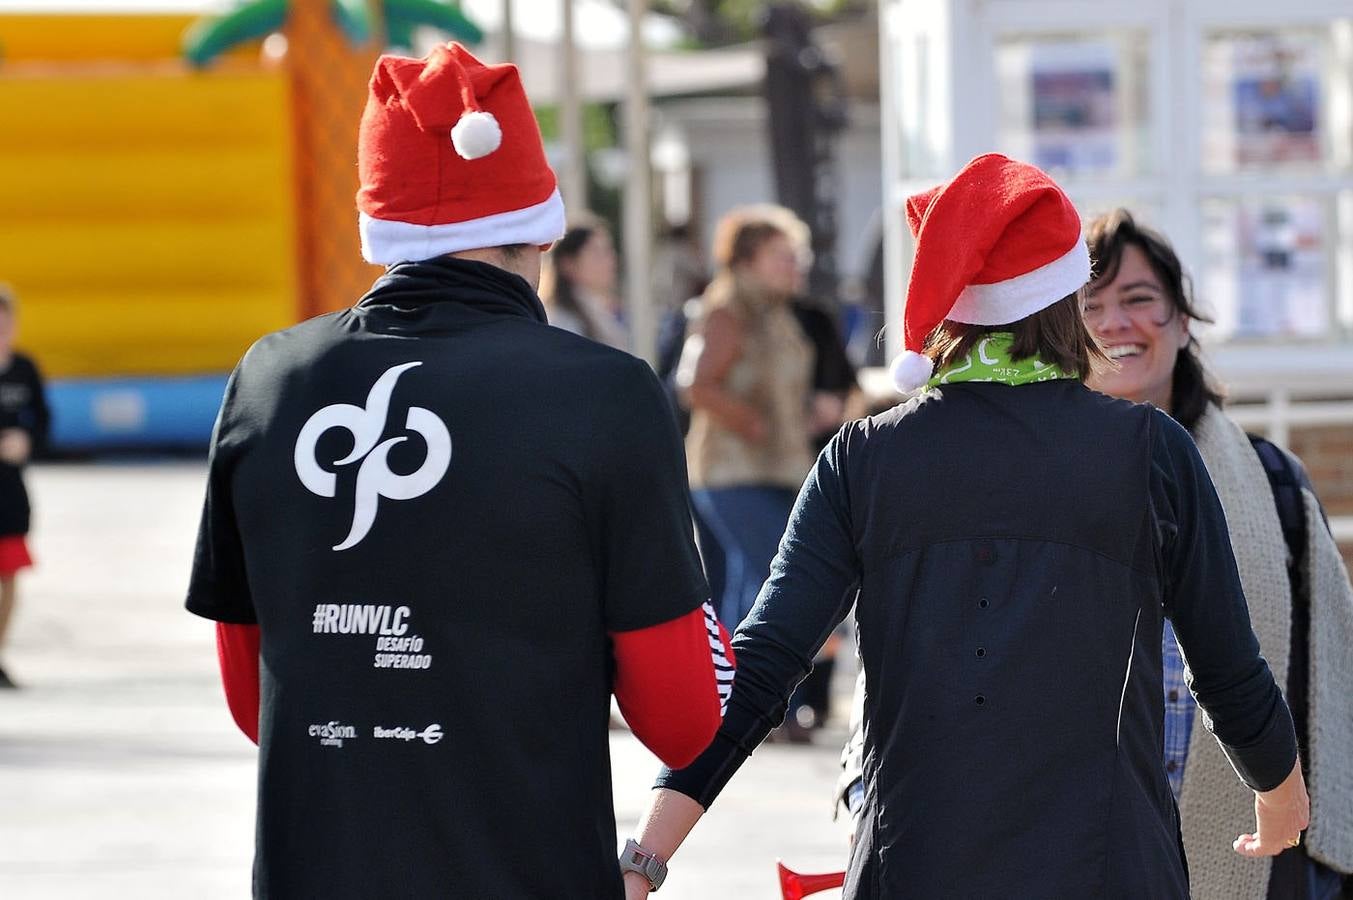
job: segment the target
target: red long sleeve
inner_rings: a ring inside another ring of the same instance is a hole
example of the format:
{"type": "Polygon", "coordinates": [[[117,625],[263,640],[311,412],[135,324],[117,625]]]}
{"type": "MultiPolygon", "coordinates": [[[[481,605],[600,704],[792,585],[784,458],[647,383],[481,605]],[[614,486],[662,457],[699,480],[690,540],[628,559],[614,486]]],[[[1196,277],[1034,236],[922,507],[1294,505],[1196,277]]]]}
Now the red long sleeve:
{"type": "Polygon", "coordinates": [[[257,745],[258,741],[260,702],[259,663],[260,634],[258,625],[218,623],[216,631],[218,655],[227,704],[235,721],[242,732],[257,745]]]}
{"type": "Polygon", "coordinates": [[[614,692],[623,715],[635,735],[668,766],[675,769],[688,765],[708,746],[720,724],[733,681],[734,657],[728,635],[708,603],[684,616],[643,629],[611,633],[616,664],[614,692]]]}

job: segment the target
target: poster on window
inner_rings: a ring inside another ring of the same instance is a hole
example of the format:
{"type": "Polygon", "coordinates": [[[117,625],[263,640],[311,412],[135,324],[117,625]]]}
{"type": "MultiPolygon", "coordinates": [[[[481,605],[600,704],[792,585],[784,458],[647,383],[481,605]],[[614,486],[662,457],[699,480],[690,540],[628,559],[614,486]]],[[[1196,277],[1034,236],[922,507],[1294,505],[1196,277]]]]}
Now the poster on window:
{"type": "Polygon", "coordinates": [[[1320,71],[1324,44],[1321,35],[1297,31],[1221,36],[1208,43],[1206,105],[1210,113],[1207,125],[1208,168],[1215,169],[1318,164],[1322,156],[1320,71]]]}
{"type": "Polygon", "coordinates": [[[1309,197],[1276,197],[1236,202],[1215,200],[1204,204],[1204,238],[1208,256],[1203,300],[1216,311],[1216,329],[1221,337],[1244,339],[1323,337],[1330,329],[1329,300],[1324,242],[1325,209],[1321,200],[1309,197]]]}
{"type": "Polygon", "coordinates": [[[1044,169],[1074,172],[1101,172],[1114,170],[1118,163],[1118,129],[1121,119],[1115,71],[1115,50],[1112,44],[1097,42],[1041,44],[1033,48],[1030,73],[1032,100],[1033,162],[1044,169]]]}

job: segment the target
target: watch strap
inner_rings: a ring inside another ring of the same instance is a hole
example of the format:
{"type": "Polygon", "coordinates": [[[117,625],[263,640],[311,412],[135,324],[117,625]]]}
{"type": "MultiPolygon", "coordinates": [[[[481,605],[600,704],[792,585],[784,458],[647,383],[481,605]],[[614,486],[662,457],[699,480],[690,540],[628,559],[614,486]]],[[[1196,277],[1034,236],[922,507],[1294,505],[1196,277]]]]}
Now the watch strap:
{"type": "Polygon", "coordinates": [[[619,861],[621,872],[632,871],[644,876],[649,883],[651,892],[657,892],[666,878],[667,872],[667,865],[655,855],[641,846],[634,839],[628,839],[619,861]]]}

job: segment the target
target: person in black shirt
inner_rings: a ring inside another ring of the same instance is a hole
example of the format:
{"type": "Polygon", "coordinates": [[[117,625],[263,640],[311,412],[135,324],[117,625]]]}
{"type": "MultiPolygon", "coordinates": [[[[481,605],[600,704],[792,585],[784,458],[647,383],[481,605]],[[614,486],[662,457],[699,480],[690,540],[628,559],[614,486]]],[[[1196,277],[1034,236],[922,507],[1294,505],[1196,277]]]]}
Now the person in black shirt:
{"type": "MultiPolygon", "coordinates": [[[[30,527],[30,504],[22,473],[32,454],[44,445],[49,425],[49,416],[42,377],[32,359],[13,350],[17,323],[17,307],[13,296],[4,286],[0,286],[0,651],[3,646],[17,602],[17,574],[33,563],[25,540],[30,527]]],[[[0,689],[13,688],[16,684],[0,665],[0,689]]]]}
{"type": "Polygon", "coordinates": [[[626,353],[549,326],[536,289],[542,252],[563,232],[564,212],[532,113],[513,66],[486,66],[454,43],[417,60],[386,56],[377,63],[358,144],[363,255],[388,270],[355,306],[265,337],[248,351],[229,381],[213,439],[207,493],[187,601],[188,610],[215,620],[228,704],[242,730],[260,744],[259,793],[254,889],[256,897],[387,897],[620,898],[624,892],[612,809],[607,727],[612,691],[636,736],[673,765],[692,761],[717,729],[733,675],[726,635],[715,620],[694,544],[680,438],[651,369],[626,353]]]}
{"type": "Polygon", "coordinates": [[[864,671],[864,800],[844,887],[845,898],[946,897],[1188,898],[1187,872],[1175,808],[1162,761],[1161,638],[1168,618],[1191,668],[1189,686],[1235,773],[1254,794],[1255,829],[1230,845],[1244,857],[1273,856],[1298,842],[1310,815],[1291,715],[1254,636],[1220,501],[1197,449],[1183,428],[1159,410],[1096,394],[1081,383],[1094,362],[1106,362],[1081,318],[1079,299],[1092,271],[1078,216],[1062,189],[1034,167],[992,153],[973,160],[949,183],[908,199],[907,215],[917,245],[903,320],[906,350],[891,368],[900,391],[926,390],[883,414],[845,425],[824,449],[801,491],[768,580],[735,638],[739,672],[720,733],[692,766],[663,772],[639,839],[666,859],[774,724],[817,647],[854,604],[864,671]]]}

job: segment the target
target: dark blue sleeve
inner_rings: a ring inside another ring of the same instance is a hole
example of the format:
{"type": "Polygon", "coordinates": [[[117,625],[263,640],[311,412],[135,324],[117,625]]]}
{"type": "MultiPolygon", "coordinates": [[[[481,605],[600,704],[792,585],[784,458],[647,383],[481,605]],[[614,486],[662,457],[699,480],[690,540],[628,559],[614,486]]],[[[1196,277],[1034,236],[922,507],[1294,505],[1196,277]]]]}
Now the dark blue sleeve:
{"type": "Polygon", "coordinates": [[[690,512],[686,462],[682,439],[660,382],[645,362],[631,358],[624,377],[606,395],[607,411],[613,422],[595,452],[588,455],[594,469],[593,541],[599,553],[606,630],[615,632],[641,629],[677,619],[700,607],[710,597],[694,538],[694,528],[690,512]]]}
{"type": "Polygon", "coordinates": [[[1181,426],[1162,413],[1157,416],[1153,449],[1152,503],[1167,581],[1165,614],[1171,619],[1186,664],[1186,681],[1203,714],[1202,722],[1217,739],[1243,782],[1259,792],[1274,789],[1289,775],[1298,756],[1291,714],[1254,635],[1222,506],[1196,446],[1181,426]]]}
{"type": "Polygon", "coordinates": [[[257,620],[248,583],[243,548],[236,520],[233,497],[233,474],[236,461],[242,449],[235,420],[236,393],[243,361],[229,380],[214,429],[208,465],[208,480],[185,606],[192,613],[221,622],[235,624],[256,624],[257,620]]]}
{"type": "Polygon", "coordinates": [[[857,426],[847,426],[826,446],[803,485],[767,580],[751,612],[736,632],[733,642],[737,671],[723,724],[709,747],[693,764],[679,771],[662,770],[656,786],[680,791],[707,808],[747,757],[783,718],[790,693],[811,669],[813,656],[848,612],[853,598],[846,592],[858,579],[859,562],[853,537],[844,460],[849,439],[857,426]]]}

